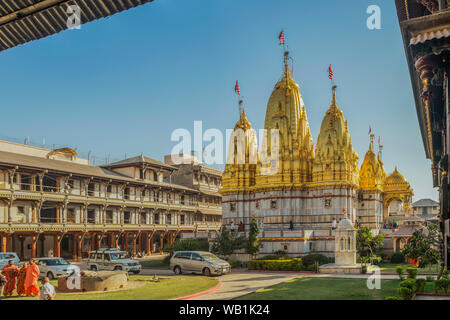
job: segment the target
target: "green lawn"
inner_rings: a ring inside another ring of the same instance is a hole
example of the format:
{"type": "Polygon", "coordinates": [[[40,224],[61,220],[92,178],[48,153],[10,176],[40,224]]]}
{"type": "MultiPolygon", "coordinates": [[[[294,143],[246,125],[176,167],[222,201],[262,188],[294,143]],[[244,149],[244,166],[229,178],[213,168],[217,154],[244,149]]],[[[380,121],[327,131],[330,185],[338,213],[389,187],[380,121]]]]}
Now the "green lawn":
{"type": "MultiPolygon", "coordinates": [[[[404,268],[404,272],[406,272],[405,269],[408,267],[414,267],[413,265],[404,263],[396,263],[398,264],[392,263],[383,263],[379,266],[380,268],[382,273],[396,273],[396,267],[400,265],[404,268]]],[[[439,273],[440,267],[439,265],[433,265],[433,266],[425,268],[420,268],[418,269],[418,273],[425,274],[435,274],[439,273]]]]}
{"type": "Polygon", "coordinates": [[[140,261],[142,268],[150,268],[163,269],[167,269],[169,268],[169,264],[168,264],[163,261],[164,260],[164,256],[163,258],[159,259],[146,260],[140,261]]]}
{"type": "MultiPolygon", "coordinates": [[[[89,294],[91,293],[57,294],[56,300],[165,300],[184,296],[200,292],[211,288],[218,284],[218,280],[212,278],[200,276],[182,276],[160,277],[160,282],[151,282],[152,276],[139,275],[137,276],[130,276],[130,281],[145,281],[145,286],[131,290],[127,290],[105,293],[89,294]]],[[[37,300],[39,297],[12,297],[7,300],[37,300]]],[[[56,286],[56,280],[51,283],[56,286]]]]}
{"type": "MultiPolygon", "coordinates": [[[[397,296],[397,290],[400,280],[381,280],[381,290],[368,290],[366,283],[366,279],[351,279],[329,278],[315,278],[303,276],[273,286],[262,289],[250,294],[239,297],[238,300],[383,300],[387,296],[397,296]]],[[[428,282],[425,291],[431,292],[434,285],[428,282]]]]}

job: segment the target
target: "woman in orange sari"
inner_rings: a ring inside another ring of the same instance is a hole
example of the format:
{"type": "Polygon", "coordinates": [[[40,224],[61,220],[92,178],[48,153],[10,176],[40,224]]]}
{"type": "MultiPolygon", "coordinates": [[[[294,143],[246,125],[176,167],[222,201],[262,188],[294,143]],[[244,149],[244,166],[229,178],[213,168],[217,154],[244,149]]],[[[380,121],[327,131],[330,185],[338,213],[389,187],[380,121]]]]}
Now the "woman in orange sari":
{"type": "Polygon", "coordinates": [[[7,282],[3,289],[3,294],[6,298],[8,296],[12,296],[12,295],[16,287],[16,280],[19,270],[17,266],[15,266],[13,261],[9,259],[8,264],[8,265],[4,267],[1,271],[2,275],[6,277],[7,282]]]}
{"type": "Polygon", "coordinates": [[[20,268],[19,273],[17,279],[17,286],[16,290],[18,295],[21,296],[25,294],[25,279],[27,271],[28,266],[28,262],[24,262],[21,269],[20,268]]]}
{"type": "Polygon", "coordinates": [[[38,295],[40,291],[38,284],[39,272],[40,272],[38,267],[31,258],[30,260],[30,264],[28,268],[27,269],[25,280],[25,294],[28,296],[32,295],[33,296],[38,295]]]}

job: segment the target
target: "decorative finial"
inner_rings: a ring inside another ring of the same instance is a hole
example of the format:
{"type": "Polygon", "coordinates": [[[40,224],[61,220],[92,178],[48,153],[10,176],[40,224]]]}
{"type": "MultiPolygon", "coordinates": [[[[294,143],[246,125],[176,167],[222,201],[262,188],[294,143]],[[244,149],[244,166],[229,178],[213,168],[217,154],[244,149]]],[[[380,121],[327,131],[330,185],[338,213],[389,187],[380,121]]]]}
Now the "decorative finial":
{"type": "Polygon", "coordinates": [[[370,134],[370,150],[373,151],[374,151],[374,134],[370,134]]]}
{"type": "Polygon", "coordinates": [[[290,78],[289,61],[289,51],[285,51],[284,54],[284,73],[286,78],[290,78]]]}
{"type": "Polygon", "coordinates": [[[244,111],[243,106],[243,100],[240,99],[239,102],[239,112],[241,117],[242,117],[243,109],[244,111]]]}
{"type": "Polygon", "coordinates": [[[336,107],[337,106],[336,103],[336,90],[337,86],[335,85],[333,85],[332,88],[332,100],[331,105],[336,107]]]}

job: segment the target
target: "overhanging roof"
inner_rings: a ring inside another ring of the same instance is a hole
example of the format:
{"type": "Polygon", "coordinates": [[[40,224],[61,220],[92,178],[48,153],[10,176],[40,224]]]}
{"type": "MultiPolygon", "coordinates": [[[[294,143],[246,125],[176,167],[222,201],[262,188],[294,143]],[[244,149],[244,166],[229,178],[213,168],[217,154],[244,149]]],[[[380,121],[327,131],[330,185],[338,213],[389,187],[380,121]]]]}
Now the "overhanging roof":
{"type": "Polygon", "coordinates": [[[72,5],[76,5],[80,8],[81,18],[81,24],[107,17],[128,9],[151,2],[154,0],[2,0],[0,3],[0,52],[25,43],[52,35],[68,29],[67,22],[72,13],[67,13],[67,8],[72,5]]]}

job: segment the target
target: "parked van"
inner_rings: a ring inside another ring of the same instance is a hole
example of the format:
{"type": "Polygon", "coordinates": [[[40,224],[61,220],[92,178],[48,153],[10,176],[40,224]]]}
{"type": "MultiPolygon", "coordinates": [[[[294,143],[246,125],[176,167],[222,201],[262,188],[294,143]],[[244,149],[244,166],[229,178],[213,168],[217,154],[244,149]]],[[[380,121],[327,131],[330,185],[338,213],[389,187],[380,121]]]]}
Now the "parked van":
{"type": "Polygon", "coordinates": [[[230,272],[231,268],[230,264],[226,261],[219,258],[213,254],[208,252],[198,251],[175,251],[170,261],[170,269],[174,271],[175,274],[188,273],[200,273],[206,276],[217,275],[222,275],[230,272]]]}
{"type": "Polygon", "coordinates": [[[94,271],[101,270],[124,271],[128,271],[136,274],[140,273],[142,267],[140,263],[135,260],[128,259],[125,251],[121,251],[116,248],[106,248],[93,251],[89,252],[88,264],[88,268],[94,271]]]}

